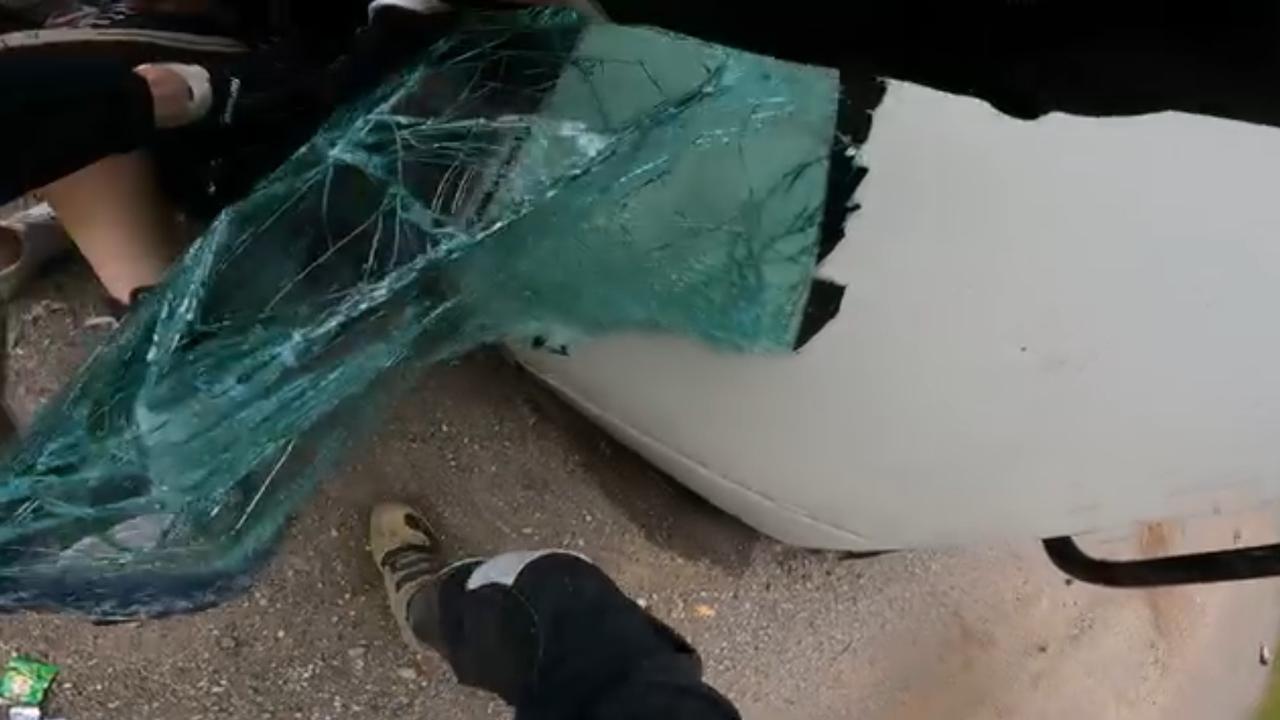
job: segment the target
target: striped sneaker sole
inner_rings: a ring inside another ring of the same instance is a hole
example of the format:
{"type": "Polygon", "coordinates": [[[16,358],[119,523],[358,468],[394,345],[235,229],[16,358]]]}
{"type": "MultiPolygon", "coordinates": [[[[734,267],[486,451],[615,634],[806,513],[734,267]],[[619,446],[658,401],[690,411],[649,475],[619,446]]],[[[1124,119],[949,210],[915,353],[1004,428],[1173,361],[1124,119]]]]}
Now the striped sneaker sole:
{"type": "Polygon", "coordinates": [[[0,51],[32,49],[63,45],[97,45],[116,44],[145,45],[176,50],[215,54],[234,54],[247,52],[249,48],[241,42],[230,38],[169,31],[130,28],[108,29],[84,28],[54,28],[56,29],[22,30],[0,35],[0,51]]]}

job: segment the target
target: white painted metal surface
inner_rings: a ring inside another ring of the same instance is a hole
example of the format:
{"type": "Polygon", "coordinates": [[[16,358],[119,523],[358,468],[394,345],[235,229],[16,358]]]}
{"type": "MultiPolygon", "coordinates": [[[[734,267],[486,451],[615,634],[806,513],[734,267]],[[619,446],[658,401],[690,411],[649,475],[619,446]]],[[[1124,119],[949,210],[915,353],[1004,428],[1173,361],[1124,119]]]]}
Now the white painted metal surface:
{"type": "Polygon", "coordinates": [[[809,546],[863,549],[946,545],[1009,537],[1039,537],[1123,527],[1142,520],[1211,512],[1280,499],[1280,130],[1178,114],[1104,120],[1056,116],[1033,123],[1011,120],[979,102],[900,83],[890,89],[862,158],[870,171],[846,239],[821,271],[849,288],[842,315],[800,355],[786,358],[729,357],[677,339],[623,336],[580,347],[570,359],[526,354],[521,359],[615,434],[710,500],[783,540],[809,546]]]}

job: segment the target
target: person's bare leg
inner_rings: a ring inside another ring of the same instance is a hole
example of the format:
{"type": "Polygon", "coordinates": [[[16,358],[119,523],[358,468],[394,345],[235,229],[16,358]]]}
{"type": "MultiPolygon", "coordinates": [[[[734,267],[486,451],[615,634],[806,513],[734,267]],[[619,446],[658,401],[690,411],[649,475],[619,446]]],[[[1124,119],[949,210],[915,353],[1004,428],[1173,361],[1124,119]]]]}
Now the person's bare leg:
{"type": "Polygon", "coordinates": [[[182,251],[182,238],[175,211],[160,192],[152,164],[145,152],[108,157],[51,184],[41,192],[55,210],[59,219],[110,295],[122,304],[128,304],[136,289],[157,285],[182,251]]]}

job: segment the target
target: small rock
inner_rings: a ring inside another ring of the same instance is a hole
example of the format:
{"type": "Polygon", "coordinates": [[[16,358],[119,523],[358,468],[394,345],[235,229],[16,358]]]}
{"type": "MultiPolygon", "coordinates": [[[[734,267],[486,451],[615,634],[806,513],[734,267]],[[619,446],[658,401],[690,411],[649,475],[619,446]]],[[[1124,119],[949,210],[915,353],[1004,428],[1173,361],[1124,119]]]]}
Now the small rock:
{"type": "Polygon", "coordinates": [[[1260,645],[1259,654],[1259,662],[1261,666],[1268,667],[1271,665],[1273,658],[1272,651],[1266,643],[1260,645]]]}
{"type": "Polygon", "coordinates": [[[230,636],[222,636],[217,643],[222,650],[234,650],[238,644],[235,638],[230,636]]]}
{"type": "Polygon", "coordinates": [[[281,640],[285,638],[286,634],[284,630],[282,629],[277,631],[276,636],[277,640],[281,640]]]}
{"type": "Polygon", "coordinates": [[[367,652],[367,648],[360,646],[351,647],[347,652],[348,656],[353,659],[359,659],[364,657],[367,652]]]}
{"type": "Polygon", "coordinates": [[[418,679],[418,674],[415,669],[408,667],[400,667],[395,670],[395,674],[400,678],[407,681],[412,681],[418,679]]]}

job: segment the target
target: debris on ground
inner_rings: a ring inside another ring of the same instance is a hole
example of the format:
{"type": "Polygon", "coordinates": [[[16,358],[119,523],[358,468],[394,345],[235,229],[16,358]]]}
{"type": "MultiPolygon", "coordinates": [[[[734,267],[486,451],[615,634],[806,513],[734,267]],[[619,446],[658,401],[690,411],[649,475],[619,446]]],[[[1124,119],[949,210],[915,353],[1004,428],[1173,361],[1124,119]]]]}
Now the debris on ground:
{"type": "Polygon", "coordinates": [[[43,714],[40,708],[36,706],[14,706],[9,709],[8,716],[9,720],[42,720],[43,714]]]}
{"type": "Polygon", "coordinates": [[[0,699],[17,706],[38,706],[42,703],[47,692],[59,672],[59,667],[23,656],[15,656],[6,664],[3,676],[0,676],[0,699]]]}

